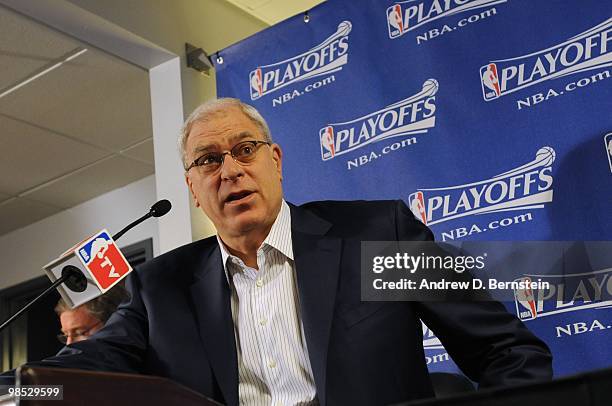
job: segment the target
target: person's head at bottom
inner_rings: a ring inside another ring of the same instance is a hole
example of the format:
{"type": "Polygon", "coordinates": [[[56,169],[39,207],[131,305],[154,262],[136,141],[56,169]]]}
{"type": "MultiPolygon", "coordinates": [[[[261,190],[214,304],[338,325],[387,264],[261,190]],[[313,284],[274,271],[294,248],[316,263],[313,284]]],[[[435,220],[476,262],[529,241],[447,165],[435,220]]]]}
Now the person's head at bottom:
{"type": "Polygon", "coordinates": [[[103,295],[99,297],[72,309],[68,305],[63,299],[59,300],[55,308],[61,324],[61,332],[58,336],[59,341],[66,345],[88,339],[92,335],[101,329],[120,303],[129,295],[122,285],[117,285],[103,295]]]}

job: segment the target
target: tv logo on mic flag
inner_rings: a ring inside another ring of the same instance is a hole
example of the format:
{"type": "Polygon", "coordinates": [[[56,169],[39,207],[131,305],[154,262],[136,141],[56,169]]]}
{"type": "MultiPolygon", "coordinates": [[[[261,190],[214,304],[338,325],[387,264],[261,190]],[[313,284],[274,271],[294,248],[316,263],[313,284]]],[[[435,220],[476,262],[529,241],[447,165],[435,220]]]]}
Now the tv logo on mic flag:
{"type": "Polygon", "coordinates": [[[75,249],[75,253],[81,261],[103,293],[112,287],[133,270],[106,230],[102,230],[81,244],[75,249]]]}

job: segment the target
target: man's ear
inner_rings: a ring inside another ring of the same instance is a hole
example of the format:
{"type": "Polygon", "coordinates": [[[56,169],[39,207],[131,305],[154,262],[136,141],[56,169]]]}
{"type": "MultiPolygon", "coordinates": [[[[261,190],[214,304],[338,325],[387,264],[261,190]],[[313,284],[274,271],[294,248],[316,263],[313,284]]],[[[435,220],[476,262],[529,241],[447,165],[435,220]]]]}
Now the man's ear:
{"type": "Polygon", "coordinates": [[[272,152],[272,158],[275,163],[277,171],[281,180],[282,180],[282,151],[279,145],[277,144],[272,144],[271,148],[272,152]]]}
{"type": "Polygon", "coordinates": [[[200,204],[195,193],[193,189],[193,184],[190,178],[188,173],[185,173],[185,180],[191,194],[194,201],[195,207],[200,207],[200,204]]]}

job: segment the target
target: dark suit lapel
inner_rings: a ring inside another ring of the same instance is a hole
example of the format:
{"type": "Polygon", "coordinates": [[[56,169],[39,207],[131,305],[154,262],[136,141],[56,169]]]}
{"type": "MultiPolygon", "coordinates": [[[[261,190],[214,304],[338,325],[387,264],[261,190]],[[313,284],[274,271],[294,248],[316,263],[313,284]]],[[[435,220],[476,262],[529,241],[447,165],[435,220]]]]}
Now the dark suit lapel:
{"type": "Polygon", "coordinates": [[[325,236],[332,224],[298,207],[291,205],[292,237],[300,304],[301,316],[309,355],[320,404],[325,406],[326,388],[326,377],[327,355],[337,287],[342,243],[341,239],[325,236]]]}
{"type": "Polygon", "coordinates": [[[224,398],[227,405],[238,405],[238,368],[234,330],[231,312],[231,293],[223,270],[220,250],[216,246],[198,266],[194,280],[190,287],[191,298],[193,302],[202,341],[224,398]]]}

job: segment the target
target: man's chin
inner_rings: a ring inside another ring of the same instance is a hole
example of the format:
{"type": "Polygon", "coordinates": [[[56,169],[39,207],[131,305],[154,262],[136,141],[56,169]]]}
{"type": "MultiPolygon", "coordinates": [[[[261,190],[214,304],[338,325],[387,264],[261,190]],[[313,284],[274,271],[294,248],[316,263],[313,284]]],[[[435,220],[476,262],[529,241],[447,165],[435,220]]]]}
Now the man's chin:
{"type": "Polygon", "coordinates": [[[234,215],[231,222],[229,225],[229,230],[231,230],[232,234],[241,235],[256,230],[260,228],[265,228],[265,223],[262,218],[263,217],[249,211],[244,212],[234,215]]]}

